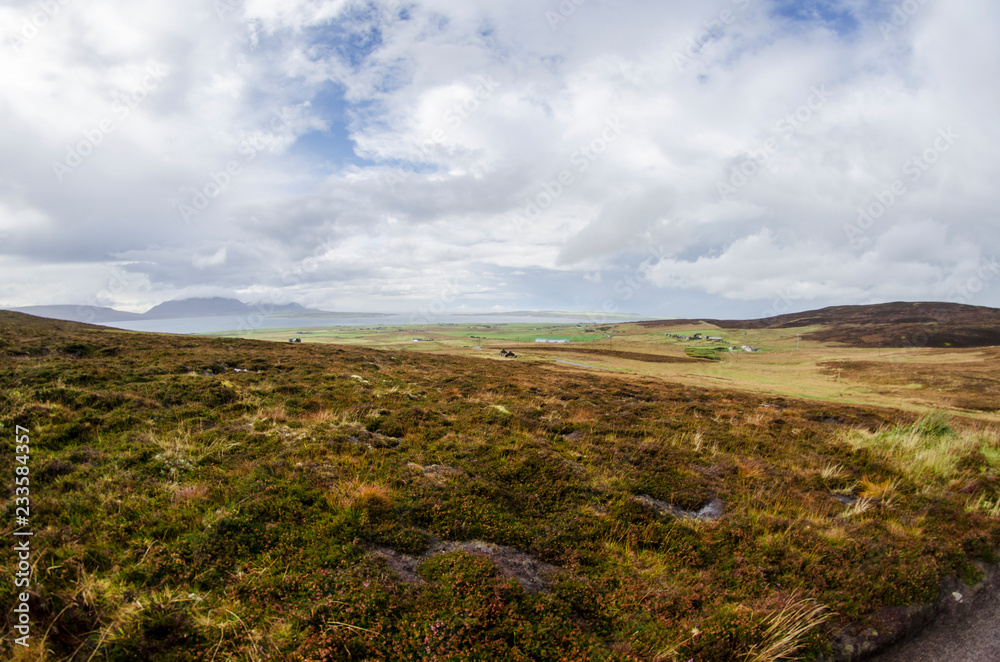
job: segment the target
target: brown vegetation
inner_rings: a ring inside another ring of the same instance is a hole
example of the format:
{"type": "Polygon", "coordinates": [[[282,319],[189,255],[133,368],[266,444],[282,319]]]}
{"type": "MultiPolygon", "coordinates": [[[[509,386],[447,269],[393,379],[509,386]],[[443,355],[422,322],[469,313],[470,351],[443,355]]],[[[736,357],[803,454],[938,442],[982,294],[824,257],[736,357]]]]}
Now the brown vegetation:
{"type": "MultiPolygon", "coordinates": [[[[43,635],[24,659],[205,660],[367,659],[711,661],[828,652],[831,635],[888,607],[933,599],[943,575],[976,579],[975,560],[995,561],[1000,538],[1000,434],[994,429],[892,410],[693,387],[650,377],[595,374],[550,364],[301,344],[130,333],[0,312],[0,474],[13,475],[15,424],[30,428],[34,582],[30,590],[35,630],[43,635]]],[[[0,610],[11,616],[14,589],[10,573],[0,576],[0,610]]],[[[5,535],[10,537],[15,493],[4,490],[5,535]]],[[[0,656],[15,654],[5,638],[0,656]]]]}
{"type": "Polygon", "coordinates": [[[639,327],[651,330],[673,328],[694,325],[711,325],[723,329],[789,329],[818,326],[823,327],[802,337],[821,342],[835,342],[857,347],[952,347],[959,348],[1000,346],[1000,309],[945,303],[920,303],[900,302],[895,303],[860,306],[840,306],[755,320],[672,320],[634,323],[639,327]]]}
{"type": "Polygon", "coordinates": [[[1000,348],[988,348],[964,355],[950,353],[944,358],[932,352],[926,353],[924,361],[915,360],[910,362],[867,360],[839,360],[820,363],[824,371],[841,379],[847,379],[862,383],[881,393],[888,394],[904,394],[910,398],[919,398],[923,395],[937,405],[984,412],[997,412],[1000,408],[1000,348]]]}

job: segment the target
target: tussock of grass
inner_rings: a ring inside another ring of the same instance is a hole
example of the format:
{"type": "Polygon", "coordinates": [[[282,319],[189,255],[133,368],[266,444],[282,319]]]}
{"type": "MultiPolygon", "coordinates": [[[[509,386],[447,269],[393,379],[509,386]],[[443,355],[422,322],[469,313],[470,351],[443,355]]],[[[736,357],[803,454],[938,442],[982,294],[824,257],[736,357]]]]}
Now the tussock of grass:
{"type": "Polygon", "coordinates": [[[866,497],[861,497],[851,504],[841,513],[840,517],[847,519],[863,515],[872,509],[874,505],[874,499],[866,497]]]}
{"type": "Polygon", "coordinates": [[[934,481],[938,483],[952,479],[959,473],[961,463],[974,453],[980,453],[985,460],[984,467],[993,472],[1000,472],[1000,435],[997,431],[955,430],[941,412],[934,412],[926,415],[912,425],[884,428],[874,432],[856,431],[846,435],[847,442],[856,449],[868,449],[876,456],[892,464],[914,482],[934,481]]]}
{"type": "Polygon", "coordinates": [[[748,662],[773,662],[792,659],[792,655],[804,647],[806,638],[809,633],[827,621],[830,617],[828,609],[812,600],[806,599],[791,599],[778,610],[768,615],[765,620],[767,624],[762,636],[762,641],[756,644],[745,654],[744,659],[748,662]]]}
{"type": "Polygon", "coordinates": [[[858,487],[860,496],[869,499],[878,499],[888,503],[896,492],[901,482],[899,478],[880,481],[873,480],[864,475],[861,480],[858,487]]]}
{"type": "Polygon", "coordinates": [[[844,477],[844,470],[841,464],[827,463],[820,471],[821,478],[825,481],[832,481],[844,477]]]}
{"type": "Polygon", "coordinates": [[[1000,498],[991,499],[985,494],[982,494],[969,501],[966,507],[967,512],[980,512],[989,517],[996,518],[1000,518],[1000,498]]]}

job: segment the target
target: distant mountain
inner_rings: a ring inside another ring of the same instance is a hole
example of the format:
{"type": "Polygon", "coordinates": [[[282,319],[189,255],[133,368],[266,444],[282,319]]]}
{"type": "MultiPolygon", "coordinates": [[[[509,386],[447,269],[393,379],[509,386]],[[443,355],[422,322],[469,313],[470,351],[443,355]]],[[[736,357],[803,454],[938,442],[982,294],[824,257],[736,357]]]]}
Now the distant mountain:
{"type": "Polygon", "coordinates": [[[250,314],[258,311],[255,307],[234,299],[213,297],[211,298],[192,298],[168,301],[155,306],[142,315],[144,319],[173,319],[193,317],[233,316],[250,314]]]}
{"type": "Polygon", "coordinates": [[[836,342],[858,347],[906,347],[915,346],[938,347],[979,347],[1000,345],[1000,309],[952,303],[932,302],[895,302],[883,304],[827,307],[822,309],[753,320],[670,320],[636,323],[648,328],[662,328],[697,325],[711,325],[723,329],[743,330],[758,329],[791,329],[807,327],[819,327],[803,334],[803,337],[826,342],[836,342]]]}
{"type": "Polygon", "coordinates": [[[296,303],[277,305],[251,305],[235,299],[214,297],[212,298],[193,298],[169,301],[160,304],[141,314],[121,311],[105,307],[62,305],[17,307],[10,310],[45,318],[97,324],[116,322],[199,317],[232,316],[259,314],[294,317],[326,316],[338,317],[344,314],[306,308],[296,303]]]}

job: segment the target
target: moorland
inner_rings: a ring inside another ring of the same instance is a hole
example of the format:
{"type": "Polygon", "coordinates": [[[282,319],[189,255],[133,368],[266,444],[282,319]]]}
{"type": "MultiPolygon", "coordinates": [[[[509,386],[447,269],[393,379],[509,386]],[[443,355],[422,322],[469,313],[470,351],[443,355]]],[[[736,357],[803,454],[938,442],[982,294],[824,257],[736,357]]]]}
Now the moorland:
{"type": "MultiPolygon", "coordinates": [[[[5,538],[14,531],[15,427],[31,430],[32,638],[26,649],[3,637],[0,655],[20,660],[715,660],[844,659],[832,642],[849,634],[892,630],[897,608],[935,601],[945,576],[975,586],[1000,548],[1000,444],[996,310],[942,304],[895,304],[751,321],[692,320],[538,327],[508,326],[282,330],[213,338],[135,333],[0,311],[0,412],[5,538]],[[535,344],[535,337],[566,339],[566,344],[535,344]]],[[[16,592],[11,574],[0,576],[0,599],[10,633],[16,592]]]]}

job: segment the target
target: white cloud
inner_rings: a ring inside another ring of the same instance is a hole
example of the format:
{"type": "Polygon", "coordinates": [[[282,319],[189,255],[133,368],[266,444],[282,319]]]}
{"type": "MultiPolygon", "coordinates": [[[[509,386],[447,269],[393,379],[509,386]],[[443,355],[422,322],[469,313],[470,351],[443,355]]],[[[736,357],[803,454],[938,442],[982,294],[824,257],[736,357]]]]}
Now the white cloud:
{"type": "MultiPolygon", "coordinates": [[[[791,292],[802,305],[948,296],[999,248],[996,232],[1000,48],[989,29],[1000,20],[1000,7],[983,0],[952,6],[929,2],[886,35],[887,8],[861,0],[825,3],[830,13],[795,19],[776,11],[789,3],[725,0],[683,5],[642,0],[584,3],[552,25],[560,3],[514,0],[482,4],[444,0],[357,2],[350,0],[221,0],[222,11],[193,0],[142,7],[115,0],[88,3],[60,2],[58,11],[32,32],[32,1],[0,8],[0,64],[7,72],[0,99],[0,230],[3,253],[38,278],[5,292],[0,302],[64,303],[93,298],[96,278],[81,278],[58,288],[47,274],[115,263],[145,285],[121,295],[122,306],[194,290],[258,296],[283,290],[311,303],[331,302],[369,310],[414,308],[460,273],[471,294],[453,304],[483,307],[539,299],[569,308],[615,285],[620,271],[635,270],[653,246],[663,257],[637,299],[651,314],[700,314],[698,309],[675,310],[670,303],[745,301],[752,312],[791,292]],[[933,146],[940,130],[950,128],[960,137],[915,179],[906,162],[933,146]],[[848,227],[897,180],[906,189],[859,233],[848,227]],[[68,163],[72,152],[87,152],[61,181],[52,164],[68,163]],[[609,120],[624,127],[612,141],[606,132],[609,120]]],[[[999,305],[1000,288],[986,286],[969,302],[999,305]]]]}
{"type": "Polygon", "coordinates": [[[199,269],[204,269],[210,267],[217,267],[225,264],[227,256],[227,250],[225,246],[223,246],[210,256],[204,256],[196,257],[193,262],[195,267],[199,269]]]}

